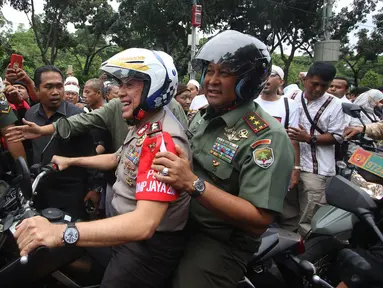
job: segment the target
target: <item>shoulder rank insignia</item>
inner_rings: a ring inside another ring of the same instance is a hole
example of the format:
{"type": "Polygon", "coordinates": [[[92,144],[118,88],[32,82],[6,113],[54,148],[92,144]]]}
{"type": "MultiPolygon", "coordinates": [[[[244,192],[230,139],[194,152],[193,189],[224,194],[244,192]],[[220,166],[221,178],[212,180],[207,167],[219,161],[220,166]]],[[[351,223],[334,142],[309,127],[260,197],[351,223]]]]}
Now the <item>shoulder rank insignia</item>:
{"type": "Polygon", "coordinates": [[[9,114],[9,113],[11,109],[11,108],[3,92],[0,92],[0,114],[9,114]]]}
{"type": "Polygon", "coordinates": [[[160,122],[153,122],[155,123],[151,123],[148,132],[147,130],[147,135],[148,135],[160,132],[162,131],[162,127],[160,122]]]}
{"type": "Polygon", "coordinates": [[[263,130],[268,128],[270,125],[262,118],[261,118],[259,114],[255,112],[248,112],[244,117],[244,119],[246,122],[255,133],[257,133],[263,130]]]}
{"type": "Polygon", "coordinates": [[[262,168],[265,169],[269,168],[274,162],[274,158],[273,149],[269,147],[265,147],[263,148],[259,148],[253,151],[253,157],[256,164],[257,165],[262,168]]]}

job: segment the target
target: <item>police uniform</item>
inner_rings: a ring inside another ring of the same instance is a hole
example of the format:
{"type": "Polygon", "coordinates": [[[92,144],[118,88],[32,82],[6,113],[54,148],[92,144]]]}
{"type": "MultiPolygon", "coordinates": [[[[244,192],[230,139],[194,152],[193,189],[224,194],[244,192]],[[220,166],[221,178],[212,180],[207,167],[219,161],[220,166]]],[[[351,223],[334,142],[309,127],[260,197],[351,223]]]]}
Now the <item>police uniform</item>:
{"type": "Polygon", "coordinates": [[[0,129],[2,129],[10,125],[15,123],[18,120],[16,116],[13,112],[7,100],[2,92],[0,94],[0,129]]]}
{"type": "MultiPolygon", "coordinates": [[[[290,141],[282,125],[262,109],[258,104],[251,101],[247,102],[221,115],[215,115],[209,107],[201,110],[192,121],[187,134],[190,140],[193,154],[193,171],[200,178],[226,192],[246,200],[256,207],[272,211],[278,213],[282,212],[286,190],[294,164],[294,151],[290,141]]],[[[190,239],[175,276],[173,284],[175,288],[196,287],[235,287],[244,273],[247,263],[251,258],[252,254],[257,251],[259,244],[259,239],[251,237],[244,231],[219,218],[212,212],[202,206],[196,199],[192,199],[188,227],[190,234],[190,239]]]]}
{"type": "MultiPolygon", "coordinates": [[[[165,279],[169,278],[171,272],[175,270],[184,249],[185,241],[183,230],[187,222],[190,198],[187,193],[181,192],[177,200],[170,202],[166,213],[152,238],[145,241],[133,242],[114,248],[114,253],[103,279],[103,287],[154,287],[163,283],[165,279]]],[[[116,182],[113,187],[114,193],[112,203],[115,216],[136,210],[137,199],[144,199],[140,196],[139,173],[143,160],[150,166],[155,154],[154,150],[144,150],[147,137],[162,135],[165,131],[169,133],[174,143],[180,146],[191,157],[191,153],[186,135],[183,128],[166,106],[155,114],[145,123],[129,130],[128,134],[121,148],[116,152],[119,159],[119,163],[116,172],[116,182]],[[154,154],[148,159],[144,153],[150,153],[154,154]]],[[[151,190],[152,196],[161,192],[151,190]]],[[[143,200],[149,200],[157,198],[146,198],[143,200]]],[[[148,183],[147,187],[152,186],[148,183]]]]}

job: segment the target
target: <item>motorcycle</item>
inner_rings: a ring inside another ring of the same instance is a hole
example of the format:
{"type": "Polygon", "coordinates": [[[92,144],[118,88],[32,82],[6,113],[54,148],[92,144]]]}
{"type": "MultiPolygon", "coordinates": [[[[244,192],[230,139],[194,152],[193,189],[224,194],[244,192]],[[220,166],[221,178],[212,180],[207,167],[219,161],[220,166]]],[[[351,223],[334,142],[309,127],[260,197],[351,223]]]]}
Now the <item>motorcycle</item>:
{"type": "MultiPolygon", "coordinates": [[[[44,247],[40,247],[27,256],[19,257],[19,250],[13,236],[17,225],[27,218],[39,215],[54,223],[67,223],[72,221],[71,216],[66,214],[62,210],[54,208],[48,208],[38,212],[34,207],[38,194],[40,181],[57,171],[58,167],[52,163],[44,166],[38,165],[34,167],[36,177],[32,183],[30,172],[24,159],[20,157],[16,161],[16,177],[11,186],[4,182],[0,183],[3,187],[0,197],[0,244],[0,277],[2,287],[51,287],[55,287],[59,284],[65,287],[99,287],[106,267],[109,261],[109,256],[104,249],[88,249],[77,247],[63,247],[51,249],[44,247]]],[[[68,139],[71,132],[64,128],[57,131],[51,138],[43,150],[42,155],[49,145],[57,138],[68,139]]],[[[67,121],[64,117],[58,121],[67,121]]]]}
{"type": "Polygon", "coordinates": [[[2,220],[3,229],[1,234],[4,239],[0,248],[2,259],[5,259],[6,264],[0,269],[0,276],[3,287],[21,287],[32,284],[37,285],[55,285],[58,283],[67,287],[99,287],[107,262],[103,264],[93,258],[90,253],[86,249],[78,247],[63,247],[51,249],[44,247],[40,247],[27,256],[19,257],[19,251],[13,235],[15,233],[16,227],[24,219],[38,215],[46,218],[53,223],[66,223],[71,221],[71,217],[60,210],[55,208],[49,208],[38,212],[33,206],[33,199],[38,195],[37,191],[40,180],[57,171],[57,167],[51,163],[43,167],[41,173],[37,176],[32,185],[28,168],[23,158],[17,158],[16,163],[19,177],[19,183],[16,195],[16,208],[2,220]]]}
{"type": "MultiPolygon", "coordinates": [[[[305,243],[306,252],[300,256],[300,260],[310,260],[316,267],[319,275],[330,282],[334,283],[338,281],[338,275],[334,274],[333,263],[336,261],[339,251],[350,246],[350,240],[352,236],[354,228],[360,220],[354,213],[347,211],[336,205],[332,205],[328,202],[329,205],[321,207],[317,210],[311,222],[312,229],[309,234],[304,237],[307,241],[305,243]]],[[[348,161],[354,157],[347,152],[349,143],[345,142],[343,154],[344,156],[343,161],[337,161],[339,174],[345,179],[352,180],[356,172],[363,176],[363,178],[370,182],[381,181],[380,178],[348,161]]],[[[349,142],[357,145],[366,151],[379,152],[379,148],[375,145],[373,140],[367,137],[363,133],[355,140],[349,140],[349,142]]],[[[352,117],[360,119],[361,123],[365,126],[361,117],[362,109],[357,105],[349,103],[343,103],[343,112],[352,117]]],[[[326,194],[332,192],[328,190],[335,189],[327,185],[326,194]]]]}

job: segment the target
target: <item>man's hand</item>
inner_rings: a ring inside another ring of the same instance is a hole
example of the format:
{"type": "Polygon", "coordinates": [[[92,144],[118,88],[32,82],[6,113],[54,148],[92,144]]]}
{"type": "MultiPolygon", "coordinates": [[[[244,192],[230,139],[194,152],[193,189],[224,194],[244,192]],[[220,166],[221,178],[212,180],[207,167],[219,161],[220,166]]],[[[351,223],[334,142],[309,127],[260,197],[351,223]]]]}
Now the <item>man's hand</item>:
{"type": "Polygon", "coordinates": [[[300,176],[300,170],[296,169],[294,169],[291,175],[290,181],[289,190],[293,189],[299,182],[300,176]]]}
{"type": "Polygon", "coordinates": [[[14,236],[17,241],[18,246],[20,250],[20,255],[23,256],[27,255],[38,247],[43,246],[50,248],[59,247],[62,243],[62,239],[63,233],[65,229],[65,225],[60,225],[52,224],[45,218],[39,216],[30,218],[24,220],[21,224],[16,227],[16,231],[14,236]]]}
{"type": "Polygon", "coordinates": [[[194,190],[193,183],[198,177],[192,172],[190,163],[186,154],[178,145],[175,146],[178,156],[170,152],[161,152],[157,153],[153,161],[152,168],[153,169],[160,173],[153,176],[158,180],[171,186],[176,190],[181,191],[185,191],[191,194],[194,190]],[[166,166],[169,171],[167,176],[160,174],[166,166]]]}
{"type": "Polygon", "coordinates": [[[287,130],[288,135],[290,138],[291,139],[300,142],[304,142],[308,143],[310,141],[311,137],[309,133],[307,133],[307,132],[301,124],[299,124],[299,128],[289,127],[287,130]]]}
{"type": "Polygon", "coordinates": [[[11,65],[10,63],[7,67],[5,75],[6,80],[10,82],[12,85],[13,83],[13,82],[17,80],[17,73],[15,68],[14,70],[11,66],[11,65]]]}
{"type": "Polygon", "coordinates": [[[90,200],[93,204],[97,211],[98,209],[101,198],[101,193],[94,191],[89,191],[85,197],[84,200],[84,202],[88,200],[90,200]]]}
{"type": "Polygon", "coordinates": [[[346,127],[344,131],[344,139],[347,140],[351,139],[358,134],[362,133],[363,131],[363,127],[346,127]]]}
{"type": "Polygon", "coordinates": [[[40,137],[43,135],[41,127],[36,124],[32,122],[27,121],[24,119],[22,119],[23,123],[27,125],[18,126],[14,126],[7,129],[7,134],[5,135],[7,138],[9,142],[19,142],[23,141],[27,139],[35,139],[40,137]]]}
{"type": "Polygon", "coordinates": [[[20,94],[18,89],[17,89],[13,86],[12,85],[8,85],[4,90],[4,94],[6,95],[8,101],[13,104],[17,105],[21,103],[22,103],[23,99],[21,94],[20,94]]]}
{"type": "Polygon", "coordinates": [[[28,85],[29,84],[30,84],[34,85],[33,81],[31,79],[28,75],[23,69],[19,68],[15,70],[16,74],[16,80],[19,81],[23,82],[28,85]]]}
{"type": "Polygon", "coordinates": [[[58,165],[59,171],[62,171],[66,169],[71,166],[71,158],[64,157],[55,155],[52,158],[51,162],[56,163],[54,164],[58,165]]]}

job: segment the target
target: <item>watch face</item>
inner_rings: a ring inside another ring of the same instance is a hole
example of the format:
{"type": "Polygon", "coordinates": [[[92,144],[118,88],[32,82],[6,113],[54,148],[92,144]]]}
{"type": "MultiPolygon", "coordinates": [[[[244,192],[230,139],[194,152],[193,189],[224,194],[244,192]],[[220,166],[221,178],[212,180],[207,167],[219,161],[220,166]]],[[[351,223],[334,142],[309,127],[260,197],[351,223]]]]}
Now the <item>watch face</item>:
{"type": "Polygon", "coordinates": [[[72,227],[70,227],[66,229],[64,235],[64,241],[68,244],[72,244],[76,243],[79,237],[77,229],[72,227]]]}
{"type": "Polygon", "coordinates": [[[199,192],[203,192],[205,189],[205,185],[203,181],[199,179],[195,182],[195,190],[197,190],[199,192]]]}

